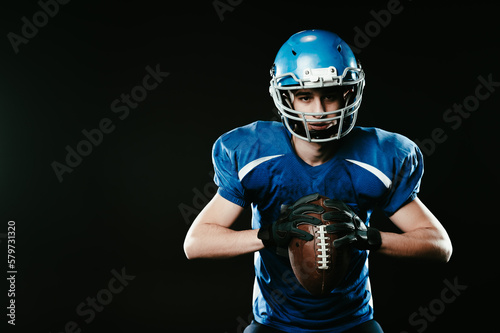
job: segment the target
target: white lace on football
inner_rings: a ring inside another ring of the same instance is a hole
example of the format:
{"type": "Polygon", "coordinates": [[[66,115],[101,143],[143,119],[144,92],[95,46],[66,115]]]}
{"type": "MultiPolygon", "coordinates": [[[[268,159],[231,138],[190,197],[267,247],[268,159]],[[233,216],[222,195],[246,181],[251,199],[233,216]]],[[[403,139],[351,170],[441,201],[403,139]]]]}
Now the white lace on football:
{"type": "Polygon", "coordinates": [[[317,243],[318,247],[318,269],[327,269],[329,268],[328,264],[331,262],[329,261],[330,257],[329,250],[327,240],[328,242],[329,238],[327,235],[326,229],[326,225],[319,225],[316,232],[318,234],[317,238],[319,241],[319,243],[317,243]]]}

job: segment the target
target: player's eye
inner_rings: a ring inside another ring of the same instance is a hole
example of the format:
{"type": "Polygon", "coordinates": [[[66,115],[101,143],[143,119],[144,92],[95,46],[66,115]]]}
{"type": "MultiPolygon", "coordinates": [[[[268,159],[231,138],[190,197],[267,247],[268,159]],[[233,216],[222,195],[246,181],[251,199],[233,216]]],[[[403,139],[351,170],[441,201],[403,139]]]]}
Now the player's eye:
{"type": "Polygon", "coordinates": [[[329,95],[325,95],[323,98],[328,101],[334,101],[340,98],[339,94],[327,94],[329,95]]]}
{"type": "Polygon", "coordinates": [[[311,100],[312,100],[312,98],[311,94],[304,93],[300,93],[296,95],[296,98],[300,100],[300,101],[307,102],[311,100]]]}

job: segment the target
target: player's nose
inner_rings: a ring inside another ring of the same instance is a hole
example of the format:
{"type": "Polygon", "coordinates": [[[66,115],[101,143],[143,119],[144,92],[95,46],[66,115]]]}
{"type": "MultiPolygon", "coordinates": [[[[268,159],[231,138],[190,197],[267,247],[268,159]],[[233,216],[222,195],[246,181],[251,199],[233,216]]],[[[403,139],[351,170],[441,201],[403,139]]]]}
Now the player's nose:
{"type": "Polygon", "coordinates": [[[313,104],[312,113],[315,113],[314,117],[317,118],[321,118],[323,117],[326,110],[325,106],[321,98],[317,97],[315,97],[313,101],[313,104]]]}

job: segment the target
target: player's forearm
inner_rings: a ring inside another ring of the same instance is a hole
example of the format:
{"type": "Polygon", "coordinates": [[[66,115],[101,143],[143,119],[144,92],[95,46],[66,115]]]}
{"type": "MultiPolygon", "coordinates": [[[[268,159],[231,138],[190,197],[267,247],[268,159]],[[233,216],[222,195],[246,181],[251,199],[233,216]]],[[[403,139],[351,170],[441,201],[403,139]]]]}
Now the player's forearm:
{"type": "Polygon", "coordinates": [[[203,258],[228,258],[257,251],[264,247],[262,241],[256,237],[258,230],[249,230],[237,231],[215,224],[205,223],[207,224],[200,225],[187,236],[184,246],[185,253],[188,259],[203,258]]]}
{"type": "Polygon", "coordinates": [[[452,252],[452,248],[449,239],[445,237],[438,231],[431,228],[422,228],[401,234],[381,232],[382,241],[382,245],[378,252],[395,257],[406,258],[418,258],[435,260],[445,262],[449,261],[452,252]]]}

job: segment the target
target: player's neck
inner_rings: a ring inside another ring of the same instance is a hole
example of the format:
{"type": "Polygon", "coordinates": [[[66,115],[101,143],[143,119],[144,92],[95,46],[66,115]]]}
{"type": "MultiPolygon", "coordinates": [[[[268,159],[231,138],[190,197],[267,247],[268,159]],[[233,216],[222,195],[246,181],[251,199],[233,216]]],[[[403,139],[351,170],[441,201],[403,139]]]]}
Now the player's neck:
{"type": "Polygon", "coordinates": [[[339,143],[338,141],[334,141],[322,143],[314,143],[305,141],[294,136],[292,136],[292,145],[297,155],[306,163],[312,166],[317,166],[322,164],[326,162],[332,158],[336,151],[339,143]]]}

